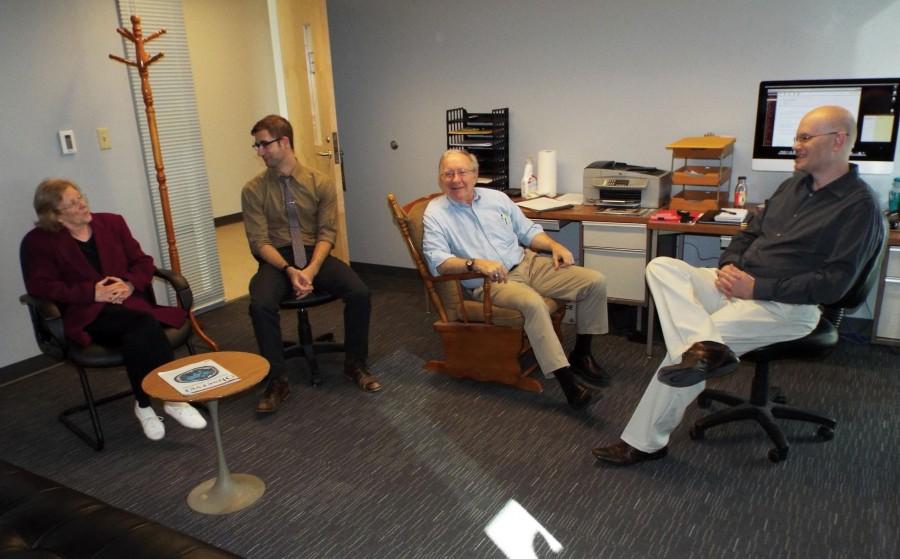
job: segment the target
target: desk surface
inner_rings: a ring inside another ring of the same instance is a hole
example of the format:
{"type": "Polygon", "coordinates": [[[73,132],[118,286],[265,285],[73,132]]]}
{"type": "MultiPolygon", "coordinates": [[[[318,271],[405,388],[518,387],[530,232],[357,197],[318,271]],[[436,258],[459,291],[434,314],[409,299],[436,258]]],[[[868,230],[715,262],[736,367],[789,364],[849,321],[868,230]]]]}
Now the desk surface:
{"type": "Polygon", "coordinates": [[[590,205],[578,205],[571,208],[536,212],[522,208],[525,214],[529,219],[542,219],[572,221],[590,221],[612,223],[629,223],[646,224],[648,229],[684,233],[692,233],[704,235],[732,235],[739,231],[738,225],[703,223],[686,224],[671,222],[651,221],[648,215],[640,217],[599,213],[596,206],[590,205]]]}
{"type": "Polygon", "coordinates": [[[740,225],[736,225],[713,223],[685,223],[658,221],[648,221],[647,225],[649,230],[656,230],[689,234],[708,235],[722,235],[733,236],[741,230],[740,225]]]}
{"type": "MultiPolygon", "coordinates": [[[[531,219],[542,219],[572,221],[589,221],[619,223],[647,223],[648,229],[653,230],[705,235],[733,235],[739,231],[739,226],[724,224],[716,224],[704,223],[686,224],[667,222],[654,222],[649,220],[649,216],[638,217],[603,214],[598,212],[596,206],[590,205],[577,205],[570,208],[538,212],[522,208],[526,216],[531,219]]],[[[900,230],[891,230],[889,238],[889,246],[900,246],[900,230]]]]}
{"type": "Polygon", "coordinates": [[[623,223],[646,223],[649,216],[630,216],[605,214],[599,213],[597,207],[593,205],[577,205],[570,208],[555,210],[550,210],[538,212],[522,208],[523,211],[529,219],[542,219],[572,221],[589,221],[623,223]]]}

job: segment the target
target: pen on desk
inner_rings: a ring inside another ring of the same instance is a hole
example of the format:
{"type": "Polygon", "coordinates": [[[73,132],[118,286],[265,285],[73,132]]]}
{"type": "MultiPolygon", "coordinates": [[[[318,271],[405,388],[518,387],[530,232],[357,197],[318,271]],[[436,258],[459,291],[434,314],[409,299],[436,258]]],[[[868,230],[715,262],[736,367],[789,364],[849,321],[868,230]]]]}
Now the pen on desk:
{"type": "Polygon", "coordinates": [[[732,215],[739,215],[739,213],[731,210],[725,209],[720,209],[720,212],[732,215]]]}

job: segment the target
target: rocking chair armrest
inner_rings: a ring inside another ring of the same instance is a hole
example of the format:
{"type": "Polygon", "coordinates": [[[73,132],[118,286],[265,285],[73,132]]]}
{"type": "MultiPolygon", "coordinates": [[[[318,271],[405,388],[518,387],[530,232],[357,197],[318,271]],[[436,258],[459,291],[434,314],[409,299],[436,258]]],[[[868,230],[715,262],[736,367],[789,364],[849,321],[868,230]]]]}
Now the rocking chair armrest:
{"type": "MultiPolygon", "coordinates": [[[[493,306],[491,292],[491,282],[488,275],[478,272],[465,272],[463,273],[449,274],[431,277],[431,282],[444,282],[451,281],[456,282],[457,288],[460,292],[462,288],[460,281],[468,279],[484,279],[483,288],[483,311],[486,324],[492,324],[492,312],[493,306]]],[[[460,308],[464,322],[468,322],[468,317],[465,313],[465,306],[461,304],[460,308]]],[[[459,299],[463,299],[461,292],[459,299]]]]}

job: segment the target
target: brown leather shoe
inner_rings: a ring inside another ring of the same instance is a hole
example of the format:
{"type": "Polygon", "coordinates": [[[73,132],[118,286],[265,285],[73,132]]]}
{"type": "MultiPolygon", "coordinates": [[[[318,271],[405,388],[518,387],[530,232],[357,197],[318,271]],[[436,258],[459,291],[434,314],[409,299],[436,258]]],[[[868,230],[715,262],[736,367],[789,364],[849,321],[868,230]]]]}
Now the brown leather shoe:
{"type": "Polygon", "coordinates": [[[376,376],[370,373],[365,365],[358,363],[346,363],[344,369],[344,374],[351,380],[356,383],[359,388],[366,392],[375,392],[379,391],[383,388],[376,376]]]}
{"type": "Polygon", "coordinates": [[[635,464],[640,462],[661,459],[667,455],[667,446],[651,453],[647,453],[634,448],[623,441],[621,441],[613,445],[591,449],[592,453],[597,460],[621,466],[626,466],[635,464]]]}
{"type": "Polygon", "coordinates": [[[675,387],[685,387],[694,385],[700,382],[725,375],[737,369],[739,361],[737,357],[729,347],[719,342],[707,341],[702,341],[694,344],[682,354],[682,360],[679,364],[662,367],[659,371],[657,376],[662,383],[675,387]]]}
{"type": "Polygon", "coordinates": [[[286,379],[275,379],[269,383],[262,397],[257,404],[256,413],[274,413],[287,398],[290,394],[290,388],[286,379]]]}
{"type": "Polygon", "coordinates": [[[582,381],[592,386],[599,387],[606,387],[610,385],[610,376],[603,368],[593,357],[589,352],[578,356],[574,351],[569,356],[570,367],[573,373],[582,381]]]}

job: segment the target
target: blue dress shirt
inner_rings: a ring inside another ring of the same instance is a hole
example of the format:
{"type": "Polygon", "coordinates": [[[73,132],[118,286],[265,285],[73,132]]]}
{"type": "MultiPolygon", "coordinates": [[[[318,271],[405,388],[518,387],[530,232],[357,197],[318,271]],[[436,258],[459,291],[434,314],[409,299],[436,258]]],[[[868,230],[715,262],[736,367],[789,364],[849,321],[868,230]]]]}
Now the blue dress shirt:
{"type": "MultiPolygon", "coordinates": [[[[483,259],[499,261],[508,271],[520,263],[524,255],[524,250],[543,229],[525,216],[519,207],[514,204],[506,194],[492,189],[475,188],[475,195],[471,205],[453,201],[445,195],[433,199],[426,209],[423,217],[424,225],[423,252],[432,275],[439,275],[437,267],[450,258],[483,259]]],[[[483,279],[463,280],[464,287],[471,289],[481,286],[483,279]]]]}

